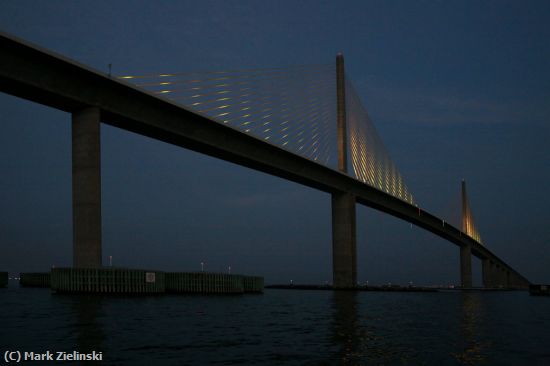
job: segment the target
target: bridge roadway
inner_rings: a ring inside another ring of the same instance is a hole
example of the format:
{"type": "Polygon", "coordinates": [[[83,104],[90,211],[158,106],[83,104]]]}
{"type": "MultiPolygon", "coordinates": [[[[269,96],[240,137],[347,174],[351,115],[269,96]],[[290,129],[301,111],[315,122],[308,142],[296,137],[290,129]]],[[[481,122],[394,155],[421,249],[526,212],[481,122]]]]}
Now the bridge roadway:
{"type": "Polygon", "coordinates": [[[355,196],[356,202],[397,217],[423,228],[461,247],[471,248],[471,254],[507,274],[510,284],[514,287],[523,287],[530,282],[488,249],[464,234],[458,229],[426,211],[361,182],[347,175],[303,157],[296,155],[277,146],[214,121],[203,115],[185,108],[76,62],[6,34],[0,33],[0,91],[74,114],[88,107],[99,107],[102,122],[129,131],[267,173],[329,193],[350,193],[355,196]]]}

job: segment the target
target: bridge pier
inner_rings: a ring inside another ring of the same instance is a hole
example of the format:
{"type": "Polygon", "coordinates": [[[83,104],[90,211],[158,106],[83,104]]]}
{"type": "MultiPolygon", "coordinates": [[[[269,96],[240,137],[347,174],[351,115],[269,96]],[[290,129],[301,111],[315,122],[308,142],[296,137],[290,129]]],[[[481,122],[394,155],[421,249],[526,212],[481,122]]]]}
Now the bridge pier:
{"type": "Polygon", "coordinates": [[[497,288],[503,286],[502,281],[500,274],[501,270],[499,265],[498,265],[492,260],[488,258],[482,259],[482,270],[483,286],[486,288],[497,288]]]}
{"type": "Polygon", "coordinates": [[[482,260],[482,280],[483,286],[484,288],[488,288],[492,287],[491,282],[491,263],[490,259],[486,258],[482,260]]]}
{"type": "Polygon", "coordinates": [[[496,287],[501,288],[503,287],[502,270],[501,266],[498,264],[496,264],[495,269],[495,273],[496,287]]]}
{"type": "MultiPolygon", "coordinates": [[[[336,192],[332,194],[332,228],[333,250],[333,286],[337,289],[357,287],[356,258],[356,213],[355,206],[356,200],[354,195],[348,192],[336,192]]],[[[342,54],[338,54],[336,58],[337,130],[338,170],[346,174],[348,165],[347,156],[348,141],[347,137],[346,114],[345,82],[344,59],[342,54]]]]}
{"type": "Polygon", "coordinates": [[[355,196],[350,193],[344,192],[332,193],[332,227],[333,249],[333,286],[338,289],[355,287],[357,283],[356,256],[356,219],[355,196]]]}
{"type": "Polygon", "coordinates": [[[509,286],[510,288],[519,289],[526,289],[528,288],[530,283],[524,277],[523,279],[519,274],[513,272],[509,274],[509,286]]]}
{"type": "Polygon", "coordinates": [[[508,274],[508,282],[509,288],[513,289],[517,289],[521,287],[520,286],[517,276],[514,273],[509,271],[508,274]]]}
{"type": "Polygon", "coordinates": [[[518,289],[524,289],[528,287],[529,283],[527,280],[516,273],[506,266],[498,263],[488,258],[482,259],[482,270],[483,286],[486,288],[495,288],[518,289]]]}
{"type": "Polygon", "coordinates": [[[460,247],[460,263],[461,285],[462,288],[472,288],[472,278],[471,255],[471,245],[465,245],[460,247]]]}
{"type": "Polygon", "coordinates": [[[504,288],[508,288],[508,276],[506,268],[502,267],[501,266],[501,271],[500,275],[501,279],[501,286],[504,288]]]}
{"type": "Polygon", "coordinates": [[[485,287],[496,288],[501,286],[500,270],[500,266],[495,263],[495,262],[491,260],[487,260],[489,261],[489,274],[488,272],[489,278],[489,285],[485,287]]]}
{"type": "Polygon", "coordinates": [[[497,287],[502,288],[504,287],[504,270],[500,264],[497,264],[496,269],[496,275],[497,283],[497,287]]]}
{"type": "Polygon", "coordinates": [[[492,277],[493,281],[492,286],[493,288],[497,288],[500,287],[499,268],[498,264],[497,264],[494,262],[492,262],[492,277]]]}
{"type": "Polygon", "coordinates": [[[95,107],[89,107],[73,112],[72,117],[72,186],[73,208],[73,267],[100,267],[102,263],[101,226],[101,189],[100,166],[100,109],[95,107]]]}

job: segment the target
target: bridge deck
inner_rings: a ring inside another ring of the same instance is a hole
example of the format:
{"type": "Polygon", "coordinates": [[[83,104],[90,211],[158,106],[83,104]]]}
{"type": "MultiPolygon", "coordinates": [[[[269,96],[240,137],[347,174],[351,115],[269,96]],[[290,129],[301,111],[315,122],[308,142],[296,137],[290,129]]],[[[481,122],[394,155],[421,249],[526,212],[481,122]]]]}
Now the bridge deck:
{"type": "Polygon", "coordinates": [[[204,116],[188,110],[156,96],[60,56],[0,33],[0,49],[3,55],[0,61],[0,91],[71,113],[84,107],[93,106],[100,108],[102,122],[126,130],[238,164],[330,193],[337,192],[350,192],[355,195],[358,203],[374,208],[417,225],[459,246],[471,245],[473,255],[481,259],[490,259],[520,278],[524,279],[521,275],[501,260],[488,249],[437,217],[408,203],[376,189],[340,172],[289,152],[269,143],[213,121],[204,116]]]}

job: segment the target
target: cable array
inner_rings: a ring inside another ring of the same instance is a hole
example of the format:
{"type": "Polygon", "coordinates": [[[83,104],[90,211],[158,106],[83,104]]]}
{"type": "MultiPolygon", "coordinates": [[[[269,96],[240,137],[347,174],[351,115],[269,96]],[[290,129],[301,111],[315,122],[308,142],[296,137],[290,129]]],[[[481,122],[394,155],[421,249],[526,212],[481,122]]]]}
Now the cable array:
{"type": "Polygon", "coordinates": [[[462,193],[463,206],[462,221],[462,228],[463,232],[482,245],[481,237],[475,225],[475,222],[467,195],[464,181],[463,180],[462,193]]]}
{"type": "Polygon", "coordinates": [[[350,81],[346,79],[346,115],[349,138],[349,149],[353,170],[357,179],[391,195],[414,205],[413,197],[404,182],[402,177],[389,155],[370,118],[367,111],[363,106],[359,97],[350,81]]]}
{"type": "MultiPolygon", "coordinates": [[[[229,126],[302,156],[334,168],[336,163],[336,71],[333,64],[277,68],[173,73],[123,76],[119,77],[151,92],[205,116],[212,120],[229,126]]],[[[346,108],[350,156],[356,178],[363,182],[412,204],[413,199],[385,148],[350,81],[346,81],[346,108]]]]}
{"type": "Polygon", "coordinates": [[[235,128],[300,155],[329,166],[335,162],[336,140],[335,71],[333,65],[312,65],[287,68],[193,72],[164,74],[123,76],[119,78],[129,81],[140,87],[179,104],[186,108],[205,115],[215,121],[235,128]]]}

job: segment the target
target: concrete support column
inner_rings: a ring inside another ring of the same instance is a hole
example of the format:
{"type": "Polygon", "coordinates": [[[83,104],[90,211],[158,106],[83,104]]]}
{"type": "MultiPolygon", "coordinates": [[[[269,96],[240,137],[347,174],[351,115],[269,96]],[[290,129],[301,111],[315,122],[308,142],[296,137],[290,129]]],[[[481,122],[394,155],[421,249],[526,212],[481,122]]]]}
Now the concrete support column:
{"type": "Polygon", "coordinates": [[[493,276],[493,281],[494,279],[493,286],[493,287],[497,288],[500,286],[499,271],[499,267],[495,262],[492,267],[493,271],[492,270],[493,276]]]}
{"type": "Polygon", "coordinates": [[[502,286],[503,288],[502,273],[502,268],[498,263],[495,268],[495,275],[497,287],[501,288],[502,286]]]}
{"type": "Polygon", "coordinates": [[[490,278],[491,287],[498,287],[498,280],[497,269],[497,265],[495,262],[491,261],[491,265],[490,278]]]}
{"type": "Polygon", "coordinates": [[[471,245],[466,245],[461,247],[460,248],[460,260],[461,282],[461,286],[464,288],[472,288],[472,279],[471,256],[471,245]]]}
{"type": "Polygon", "coordinates": [[[515,288],[513,289],[519,288],[519,283],[517,282],[517,278],[514,273],[510,273],[509,271],[508,282],[508,284],[510,288],[515,288]]]}
{"type": "Polygon", "coordinates": [[[490,272],[491,270],[491,263],[489,259],[483,259],[482,262],[482,278],[483,286],[484,288],[488,288],[492,287],[490,275],[491,276],[490,272]]]}
{"type": "MultiPolygon", "coordinates": [[[[332,193],[332,225],[333,247],[333,282],[334,288],[348,288],[355,287],[357,282],[356,265],[356,221],[355,196],[349,193],[344,192],[332,193]]],[[[336,58],[337,129],[338,165],[339,172],[347,173],[347,140],[345,84],[344,59],[342,54],[338,54],[336,58]]]]}
{"type": "Polygon", "coordinates": [[[530,283],[526,279],[521,277],[516,273],[513,272],[509,273],[509,287],[517,289],[526,289],[528,288],[530,283]]]}
{"type": "Polygon", "coordinates": [[[93,107],[88,107],[72,113],[72,185],[73,207],[73,267],[100,267],[102,263],[101,238],[101,189],[100,166],[100,109],[93,107]]]}
{"type": "Polygon", "coordinates": [[[332,226],[333,248],[333,284],[335,288],[346,288],[355,287],[357,282],[356,259],[356,221],[355,196],[349,193],[341,192],[332,194],[332,226]]]}

